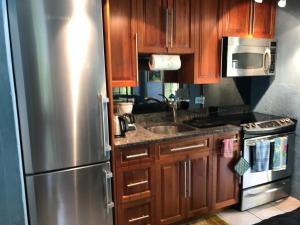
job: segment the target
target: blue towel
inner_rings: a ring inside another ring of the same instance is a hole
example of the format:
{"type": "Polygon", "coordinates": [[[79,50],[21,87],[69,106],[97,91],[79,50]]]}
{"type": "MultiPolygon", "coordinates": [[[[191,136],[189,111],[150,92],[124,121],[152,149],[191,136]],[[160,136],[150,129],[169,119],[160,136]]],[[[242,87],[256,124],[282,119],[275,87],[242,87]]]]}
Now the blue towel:
{"type": "Polygon", "coordinates": [[[281,163],[282,147],[281,138],[276,138],[274,141],[274,147],[273,164],[273,170],[280,170],[281,168],[281,163]]]}
{"type": "Polygon", "coordinates": [[[270,141],[268,140],[261,140],[256,143],[256,158],[255,167],[256,172],[260,172],[264,171],[269,170],[270,149],[270,141]]]}
{"type": "Polygon", "coordinates": [[[285,170],[287,166],[287,156],[288,142],[288,138],[286,137],[280,137],[275,139],[274,149],[273,164],[273,171],[276,171],[285,170]]]}

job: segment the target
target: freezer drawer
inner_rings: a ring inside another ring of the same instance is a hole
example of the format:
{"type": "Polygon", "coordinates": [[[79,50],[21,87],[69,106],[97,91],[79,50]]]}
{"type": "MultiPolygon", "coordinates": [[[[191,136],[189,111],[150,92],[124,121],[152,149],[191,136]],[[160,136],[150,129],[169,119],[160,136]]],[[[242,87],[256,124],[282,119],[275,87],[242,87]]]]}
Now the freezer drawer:
{"type": "Polygon", "coordinates": [[[31,225],[113,225],[113,220],[112,211],[113,205],[111,197],[111,181],[110,162],[97,165],[62,171],[33,176],[26,177],[29,212],[31,225]]]}

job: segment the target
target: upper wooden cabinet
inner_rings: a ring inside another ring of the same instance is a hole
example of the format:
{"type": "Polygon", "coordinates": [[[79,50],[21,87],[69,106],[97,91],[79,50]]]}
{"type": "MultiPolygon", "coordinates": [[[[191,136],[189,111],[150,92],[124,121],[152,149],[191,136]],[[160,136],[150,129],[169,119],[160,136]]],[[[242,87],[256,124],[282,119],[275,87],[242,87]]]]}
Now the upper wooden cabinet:
{"type": "Polygon", "coordinates": [[[218,12],[220,0],[209,0],[211,1],[203,0],[198,1],[199,6],[197,7],[196,20],[196,39],[197,43],[198,51],[196,56],[198,64],[198,71],[196,71],[194,83],[216,83],[220,80],[221,50],[221,45],[219,31],[219,12],[218,12]]]}
{"type": "Polygon", "coordinates": [[[167,53],[167,27],[166,22],[168,17],[167,8],[168,8],[166,0],[137,0],[137,15],[138,31],[138,46],[139,52],[146,53],[167,53]]]}
{"type": "Polygon", "coordinates": [[[252,6],[251,1],[253,0],[222,0],[221,3],[221,11],[220,16],[221,14],[222,32],[223,36],[247,36],[250,34],[251,18],[251,8],[252,6]]]}
{"type": "Polygon", "coordinates": [[[176,53],[178,54],[193,53],[194,47],[194,23],[195,9],[194,5],[195,0],[139,0],[137,3],[137,18],[138,28],[137,32],[139,37],[138,46],[140,53],[176,53]]]}
{"type": "Polygon", "coordinates": [[[116,87],[125,86],[138,86],[138,80],[137,47],[136,20],[133,18],[136,18],[136,0],[106,0],[104,4],[104,17],[105,25],[106,47],[106,60],[108,72],[112,78],[112,86],[116,87]]]}
{"type": "Polygon", "coordinates": [[[263,3],[255,3],[254,0],[223,0],[220,7],[221,15],[221,27],[223,36],[253,37],[262,38],[273,38],[275,31],[275,24],[276,0],[264,0],[263,3]]]}
{"type": "Polygon", "coordinates": [[[262,4],[256,3],[252,3],[254,4],[253,9],[253,24],[252,33],[254,37],[261,38],[274,38],[275,34],[275,26],[276,6],[276,1],[274,0],[264,0],[262,4]]]}

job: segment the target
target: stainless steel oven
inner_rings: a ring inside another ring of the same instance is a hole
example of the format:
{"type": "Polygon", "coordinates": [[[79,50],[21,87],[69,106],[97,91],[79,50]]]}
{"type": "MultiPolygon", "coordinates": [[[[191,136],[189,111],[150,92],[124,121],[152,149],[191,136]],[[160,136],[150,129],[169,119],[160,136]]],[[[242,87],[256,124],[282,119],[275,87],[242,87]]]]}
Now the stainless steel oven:
{"type": "MultiPolygon", "coordinates": [[[[251,168],[246,172],[243,176],[242,188],[244,189],[267,183],[276,180],[282,179],[291,176],[292,172],[292,166],[291,162],[293,158],[293,151],[287,151],[287,165],[286,169],[275,171],[271,169],[261,172],[257,172],[251,168]]],[[[254,150],[253,146],[255,146],[258,141],[265,140],[269,140],[271,144],[271,150],[274,143],[275,138],[282,137],[286,137],[288,141],[288,150],[294,149],[295,136],[294,133],[285,133],[281,134],[267,136],[264,136],[247,139],[244,142],[244,147],[243,156],[251,165],[252,163],[251,155],[254,150]]]]}
{"type": "Polygon", "coordinates": [[[241,209],[242,211],[270,202],[286,197],[290,194],[290,180],[293,169],[293,163],[295,144],[295,121],[287,118],[269,121],[259,122],[242,125],[243,127],[243,146],[242,155],[245,160],[250,164],[250,168],[243,174],[241,181],[241,209]],[[279,164],[284,165],[278,168],[275,163],[276,145],[276,140],[284,140],[284,153],[280,152],[281,160],[279,164]],[[257,170],[255,163],[255,159],[257,159],[258,147],[260,156],[264,152],[268,152],[263,158],[268,160],[266,166],[261,170],[257,170]],[[266,140],[268,144],[266,148],[259,148],[258,145],[266,140]],[[281,157],[283,153],[286,157],[281,157]]]}
{"type": "Polygon", "coordinates": [[[230,37],[224,37],[222,40],[222,47],[221,72],[223,77],[230,77],[253,76],[258,76],[275,75],[276,51],[276,41],[269,39],[248,38],[230,37]]]}

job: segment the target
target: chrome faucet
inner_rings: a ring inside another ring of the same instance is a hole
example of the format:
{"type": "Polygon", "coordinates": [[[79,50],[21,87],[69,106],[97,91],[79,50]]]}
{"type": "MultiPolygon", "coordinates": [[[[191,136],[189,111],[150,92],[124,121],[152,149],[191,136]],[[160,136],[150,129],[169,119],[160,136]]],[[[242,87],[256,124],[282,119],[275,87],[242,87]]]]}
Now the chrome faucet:
{"type": "Polygon", "coordinates": [[[166,104],[169,108],[170,109],[172,109],[173,122],[176,123],[177,121],[177,115],[178,103],[178,99],[173,95],[171,96],[172,100],[171,102],[167,97],[162,94],[159,94],[159,96],[162,96],[164,100],[165,101],[162,101],[152,97],[145,97],[145,101],[154,101],[160,103],[166,104]]]}

